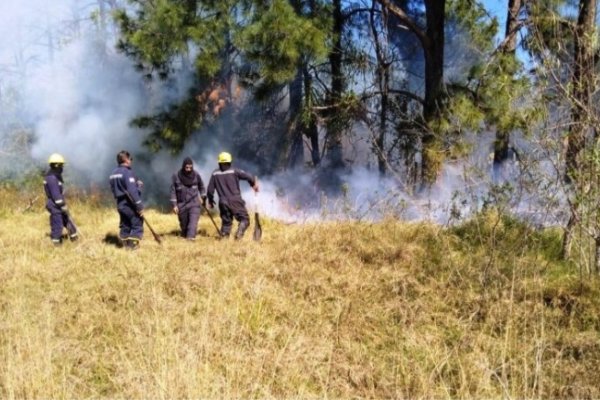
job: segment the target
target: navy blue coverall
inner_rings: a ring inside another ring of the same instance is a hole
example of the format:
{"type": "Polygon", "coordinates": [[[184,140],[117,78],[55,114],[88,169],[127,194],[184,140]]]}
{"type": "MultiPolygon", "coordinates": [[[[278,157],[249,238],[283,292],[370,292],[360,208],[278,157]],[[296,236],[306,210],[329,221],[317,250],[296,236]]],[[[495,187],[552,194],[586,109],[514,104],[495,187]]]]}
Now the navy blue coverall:
{"type": "Polygon", "coordinates": [[[121,240],[140,240],[143,236],[143,220],[139,213],[144,209],[141,197],[141,191],[138,185],[137,180],[130,167],[121,164],[114,170],[110,176],[110,186],[117,203],[117,209],[120,217],[119,228],[119,236],[121,240]]]}
{"type": "Polygon", "coordinates": [[[214,190],[219,196],[219,204],[220,216],[222,221],[221,236],[226,237],[230,234],[234,217],[239,223],[235,239],[241,239],[245,231],[249,225],[249,215],[241,195],[239,180],[246,180],[251,186],[255,186],[256,182],[256,178],[243,170],[220,164],[220,168],[213,172],[209,181],[207,192],[207,196],[211,205],[214,204],[214,190]]]}
{"type": "Polygon", "coordinates": [[[178,207],[178,217],[182,234],[186,239],[193,239],[196,237],[197,227],[201,212],[201,200],[205,195],[205,189],[204,184],[200,176],[196,171],[192,171],[194,175],[190,186],[183,183],[179,173],[173,174],[170,190],[170,201],[173,207],[178,207]]]}
{"type": "Polygon", "coordinates": [[[63,192],[63,182],[62,173],[58,170],[51,168],[44,178],[44,188],[47,199],[46,204],[46,208],[50,214],[50,225],[51,231],[50,236],[53,243],[59,245],[62,241],[62,236],[63,228],[67,228],[71,240],[77,239],[77,232],[76,228],[71,222],[67,212],[66,204],[63,192]]]}

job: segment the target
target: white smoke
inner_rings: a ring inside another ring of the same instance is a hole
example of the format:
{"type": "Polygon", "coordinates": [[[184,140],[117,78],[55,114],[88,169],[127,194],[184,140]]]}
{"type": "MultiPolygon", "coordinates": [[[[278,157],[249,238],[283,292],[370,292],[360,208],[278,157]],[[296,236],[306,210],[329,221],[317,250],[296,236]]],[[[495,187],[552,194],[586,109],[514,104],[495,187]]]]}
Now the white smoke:
{"type": "MultiPolygon", "coordinates": [[[[98,11],[98,3],[82,3],[76,0],[57,0],[50,2],[43,0],[2,0],[0,8],[0,139],[5,139],[15,128],[6,121],[18,121],[20,126],[31,131],[33,136],[30,153],[40,166],[45,164],[48,156],[55,152],[63,154],[67,160],[66,175],[81,184],[95,183],[105,185],[110,172],[115,166],[115,154],[122,149],[145,155],[143,162],[135,161],[134,168],[146,181],[146,196],[152,195],[154,204],[168,206],[168,195],[171,175],[180,168],[183,157],[192,156],[206,186],[212,172],[217,166],[216,160],[218,152],[234,148],[229,143],[216,141],[209,131],[196,132],[178,157],[166,152],[150,155],[142,145],[146,133],[131,127],[130,121],[141,114],[150,114],[185,96],[191,80],[191,74],[179,71],[168,83],[147,83],[134,68],[132,61],[115,50],[116,35],[114,25],[102,26],[91,16],[98,11]]],[[[458,209],[460,216],[467,216],[481,206],[480,202],[490,188],[489,183],[469,171],[473,169],[489,173],[490,140],[477,140],[479,148],[469,160],[447,164],[437,184],[426,193],[415,194],[405,186],[405,177],[380,177],[378,171],[357,165],[376,165],[368,135],[346,147],[357,166],[341,180],[340,196],[332,197],[327,195],[311,171],[300,173],[293,171],[266,178],[260,177],[261,191],[256,196],[244,182],[241,187],[250,211],[255,210],[274,218],[292,222],[316,221],[326,219],[347,219],[370,220],[392,217],[410,220],[431,220],[446,224],[458,209]]],[[[12,163],[1,162],[0,167],[5,168],[12,163]]],[[[256,169],[250,166],[247,172],[256,173],[256,169]]]]}
{"type": "MultiPolygon", "coordinates": [[[[97,12],[95,3],[84,5],[75,0],[33,1],[4,0],[0,6],[0,63],[7,72],[0,83],[2,89],[13,88],[20,93],[20,123],[34,134],[31,155],[40,165],[44,165],[49,155],[55,152],[65,155],[68,165],[67,172],[76,171],[85,183],[106,181],[107,172],[114,164],[115,153],[124,148],[134,152],[141,148],[142,134],[129,126],[131,119],[145,110],[147,102],[141,78],[129,60],[114,50],[114,38],[91,17],[93,12],[97,12]]],[[[9,134],[11,130],[5,129],[3,135],[9,134]]]]}
{"type": "Polygon", "coordinates": [[[135,72],[128,61],[116,54],[109,55],[103,60],[95,54],[94,43],[84,38],[70,44],[61,51],[60,60],[36,70],[26,87],[28,109],[31,110],[37,139],[32,149],[32,156],[43,161],[48,154],[55,152],[63,154],[69,163],[84,173],[90,181],[97,182],[107,178],[106,169],[102,166],[115,166],[115,153],[122,149],[126,149],[132,152],[139,150],[142,137],[139,132],[130,127],[130,120],[144,110],[145,102],[139,76],[135,72]]]}

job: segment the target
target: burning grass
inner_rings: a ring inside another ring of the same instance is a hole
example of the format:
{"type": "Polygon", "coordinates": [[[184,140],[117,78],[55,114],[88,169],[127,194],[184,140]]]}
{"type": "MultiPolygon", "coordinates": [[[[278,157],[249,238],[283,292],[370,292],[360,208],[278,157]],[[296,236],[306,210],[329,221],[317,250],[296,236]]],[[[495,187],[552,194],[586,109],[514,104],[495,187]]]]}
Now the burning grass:
{"type": "Polygon", "coordinates": [[[126,252],[112,244],[117,232],[117,213],[99,196],[84,203],[71,199],[70,206],[83,235],[82,241],[55,249],[49,244],[47,218],[41,198],[27,209],[27,193],[13,188],[0,193],[0,266],[0,398],[115,398],[348,397],[387,398],[447,397],[496,398],[600,397],[595,371],[600,367],[600,301],[597,279],[580,279],[575,268],[557,261],[558,232],[533,230],[518,222],[490,212],[451,230],[424,223],[410,224],[389,220],[378,223],[334,223],[285,225],[272,220],[263,221],[263,242],[253,243],[250,234],[241,242],[215,240],[214,226],[203,216],[197,241],[192,244],[176,237],[177,218],[150,209],[146,216],[164,239],[161,247],[148,234],[139,252],[126,252]]]}

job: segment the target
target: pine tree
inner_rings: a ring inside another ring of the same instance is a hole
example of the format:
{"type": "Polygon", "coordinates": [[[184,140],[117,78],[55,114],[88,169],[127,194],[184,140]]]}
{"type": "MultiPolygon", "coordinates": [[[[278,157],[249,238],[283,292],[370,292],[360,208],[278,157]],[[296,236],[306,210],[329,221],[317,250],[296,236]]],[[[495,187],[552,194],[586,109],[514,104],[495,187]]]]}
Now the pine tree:
{"type": "MultiPolygon", "coordinates": [[[[324,56],[327,49],[322,19],[305,17],[304,8],[287,0],[259,1],[219,1],[135,0],[136,10],[134,15],[122,10],[116,15],[123,35],[118,47],[135,60],[148,79],[168,79],[173,75],[181,72],[182,65],[176,61],[192,57],[194,81],[187,98],[155,113],[137,118],[134,122],[140,127],[152,129],[146,144],[156,150],[165,147],[173,151],[181,150],[191,135],[219,118],[224,106],[233,100],[239,87],[232,82],[239,82],[261,99],[280,93],[282,87],[289,84],[296,89],[302,86],[290,84],[303,73],[305,64],[324,56]]],[[[290,148],[293,134],[288,132],[286,137],[278,139],[282,146],[290,148]]],[[[290,118],[295,121],[302,112],[294,102],[290,118]]]]}

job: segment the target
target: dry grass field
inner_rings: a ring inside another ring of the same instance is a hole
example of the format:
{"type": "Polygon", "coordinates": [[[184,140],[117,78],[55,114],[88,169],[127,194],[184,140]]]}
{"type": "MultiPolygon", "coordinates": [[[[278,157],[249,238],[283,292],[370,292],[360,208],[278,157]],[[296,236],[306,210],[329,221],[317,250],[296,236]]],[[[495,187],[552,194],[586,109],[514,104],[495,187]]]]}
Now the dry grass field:
{"type": "Polygon", "coordinates": [[[597,278],[581,277],[576,266],[557,261],[560,238],[558,231],[536,231],[491,211],[455,228],[390,220],[373,223],[339,222],[288,225],[265,218],[261,243],[252,242],[251,229],[243,241],[217,241],[208,217],[202,216],[199,237],[193,244],[177,237],[177,217],[149,209],[146,216],[163,238],[163,246],[154,242],[148,231],[139,251],[126,251],[115,246],[118,218],[116,211],[99,196],[68,198],[72,213],[83,235],[81,241],[53,249],[48,238],[48,217],[41,197],[28,208],[27,204],[37,194],[26,189],[5,186],[0,194],[0,399],[145,398],[160,399],[203,398],[599,398],[600,392],[597,376],[600,365],[600,292],[597,278]]]}

